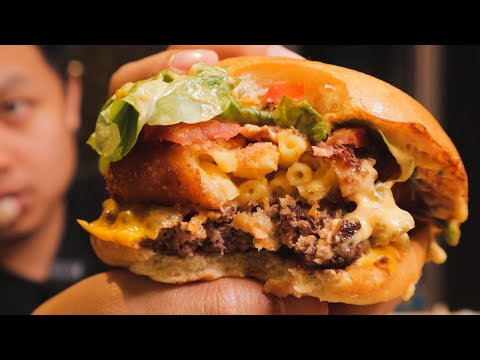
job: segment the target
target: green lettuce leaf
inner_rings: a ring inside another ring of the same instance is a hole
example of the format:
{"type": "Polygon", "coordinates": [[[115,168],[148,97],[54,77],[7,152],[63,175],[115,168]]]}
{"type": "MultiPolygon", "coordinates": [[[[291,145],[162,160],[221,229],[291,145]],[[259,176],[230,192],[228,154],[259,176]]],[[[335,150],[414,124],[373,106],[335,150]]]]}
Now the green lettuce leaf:
{"type": "Polygon", "coordinates": [[[179,76],[169,70],[163,71],[151,79],[126,84],[109,99],[102,108],[97,120],[95,131],[87,142],[100,156],[100,169],[102,174],[110,162],[120,160],[130,151],[137,141],[138,136],[144,125],[173,125],[181,122],[188,123],[195,123],[207,121],[219,115],[229,108],[231,100],[230,91],[233,87],[233,81],[226,75],[226,71],[201,64],[196,64],[187,76],[179,76]]]}
{"type": "Polygon", "coordinates": [[[293,127],[308,137],[310,141],[317,143],[326,139],[330,131],[328,124],[324,121],[319,113],[305,100],[299,101],[295,101],[287,96],[283,96],[280,103],[273,114],[274,123],[283,127],[293,127]]]}
{"type": "Polygon", "coordinates": [[[247,124],[251,124],[260,126],[267,125],[274,125],[275,122],[271,113],[267,111],[264,111],[253,108],[242,107],[232,96],[230,100],[231,102],[229,108],[221,115],[222,119],[229,121],[233,121],[242,125],[247,124]]]}

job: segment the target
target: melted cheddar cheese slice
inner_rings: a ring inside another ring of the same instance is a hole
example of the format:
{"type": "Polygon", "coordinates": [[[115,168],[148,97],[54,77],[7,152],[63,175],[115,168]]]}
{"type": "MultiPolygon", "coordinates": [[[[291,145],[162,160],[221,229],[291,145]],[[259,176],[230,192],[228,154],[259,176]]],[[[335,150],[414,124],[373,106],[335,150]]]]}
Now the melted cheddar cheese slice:
{"type": "Polygon", "coordinates": [[[156,239],[161,229],[171,228],[180,223],[188,211],[178,208],[173,207],[149,206],[120,207],[113,199],[108,199],[103,204],[103,211],[100,217],[96,221],[89,223],[83,220],[78,221],[82,228],[99,239],[106,241],[112,241],[128,247],[138,248],[138,243],[144,239],[156,239]]]}

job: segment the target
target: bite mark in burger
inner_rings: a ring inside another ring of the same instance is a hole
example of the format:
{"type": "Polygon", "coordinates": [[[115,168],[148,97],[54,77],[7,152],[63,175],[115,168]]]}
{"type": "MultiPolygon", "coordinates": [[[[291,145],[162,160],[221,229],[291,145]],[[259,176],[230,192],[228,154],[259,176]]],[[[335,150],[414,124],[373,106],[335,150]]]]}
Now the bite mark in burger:
{"type": "Polygon", "coordinates": [[[175,283],[214,279],[225,276],[251,276],[265,282],[265,290],[279,296],[315,296],[324,301],[357,304],[371,304],[412,295],[425,261],[443,262],[447,256],[436,240],[443,236],[452,246],[458,243],[460,223],[467,219],[467,177],[461,160],[455,148],[436,120],[420,105],[401,91],[377,79],[351,70],[312,61],[265,57],[244,57],[225,60],[215,67],[197,63],[185,77],[167,70],[148,80],[125,84],[102,108],[95,130],[88,142],[100,155],[100,166],[111,198],[105,201],[101,218],[90,223],[79,219],[81,226],[91,234],[92,244],[98,256],[108,264],[128,267],[134,273],[146,275],[157,281],[175,283]]]}

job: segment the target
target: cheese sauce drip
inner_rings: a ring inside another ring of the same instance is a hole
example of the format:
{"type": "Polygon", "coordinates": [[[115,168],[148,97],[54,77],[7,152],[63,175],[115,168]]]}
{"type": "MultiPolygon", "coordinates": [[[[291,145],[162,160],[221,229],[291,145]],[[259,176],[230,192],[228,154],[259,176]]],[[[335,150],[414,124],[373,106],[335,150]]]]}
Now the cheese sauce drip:
{"type": "Polygon", "coordinates": [[[111,198],[103,202],[103,211],[100,217],[96,221],[89,223],[83,220],[78,220],[79,223],[85,230],[99,239],[106,241],[111,241],[125,246],[137,248],[140,241],[144,239],[156,239],[161,229],[172,228],[180,223],[188,211],[176,207],[148,206],[136,205],[138,206],[126,206],[122,207],[111,198]]]}
{"type": "MultiPolygon", "coordinates": [[[[413,217],[406,211],[399,208],[395,202],[391,189],[395,181],[379,182],[375,183],[378,174],[374,167],[374,160],[369,160],[361,159],[360,171],[354,168],[336,166],[335,171],[338,177],[341,191],[343,196],[348,199],[355,202],[357,206],[355,210],[345,216],[345,220],[358,220],[361,225],[360,230],[349,240],[355,244],[369,238],[373,245],[385,245],[392,241],[398,241],[407,245],[409,238],[407,232],[415,227],[415,223],[413,217]]],[[[347,242],[345,246],[351,245],[347,242]]]]}

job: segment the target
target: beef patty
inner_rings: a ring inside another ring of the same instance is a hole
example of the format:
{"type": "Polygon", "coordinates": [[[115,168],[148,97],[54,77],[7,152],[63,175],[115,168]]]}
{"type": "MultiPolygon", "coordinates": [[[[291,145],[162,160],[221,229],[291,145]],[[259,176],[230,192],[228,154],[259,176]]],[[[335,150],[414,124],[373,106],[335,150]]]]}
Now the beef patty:
{"type": "MultiPolygon", "coordinates": [[[[306,266],[312,267],[335,268],[344,268],[367,251],[369,244],[367,240],[355,245],[351,240],[352,236],[359,230],[361,225],[355,221],[341,219],[345,210],[338,209],[318,211],[314,217],[307,214],[310,207],[306,204],[298,202],[293,205],[286,205],[281,202],[270,207],[267,213],[272,219],[275,230],[273,236],[278,238],[283,245],[279,252],[283,256],[295,256],[300,258],[306,266]]],[[[188,231],[188,222],[183,222],[172,228],[162,230],[156,240],[146,239],[141,242],[140,246],[163,254],[183,257],[190,256],[195,252],[228,254],[237,252],[258,251],[254,246],[253,237],[250,233],[235,229],[230,222],[233,215],[215,221],[210,219],[203,226],[206,236],[199,236],[188,231]]]]}

